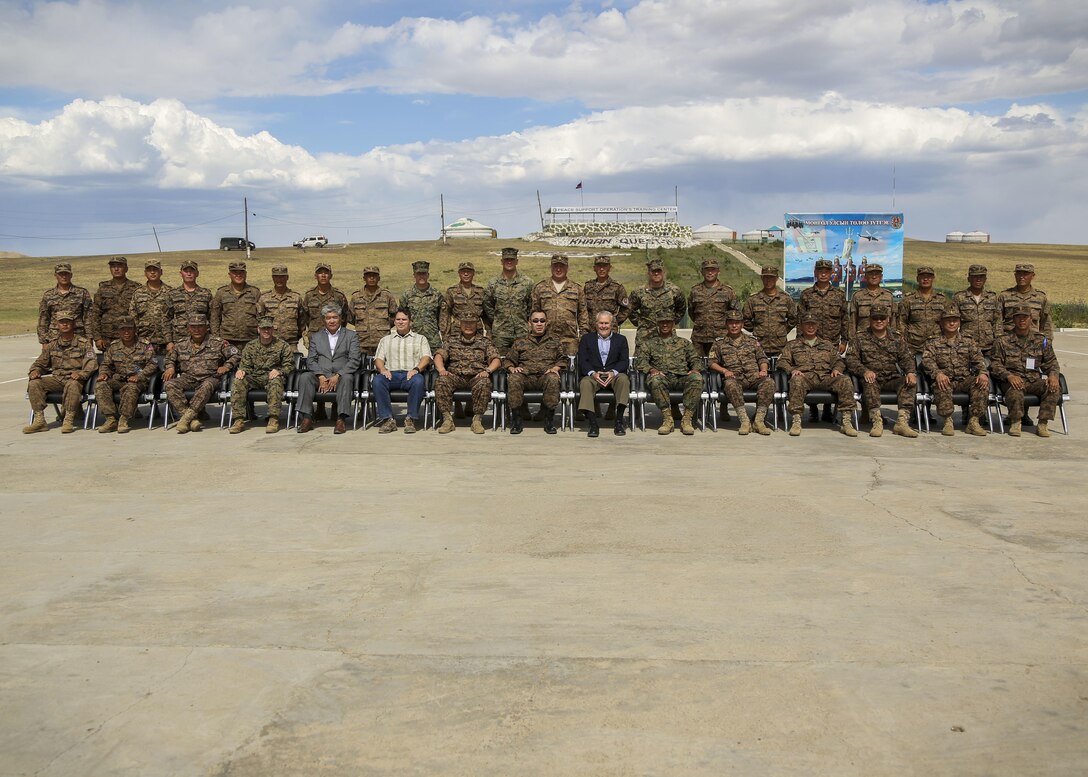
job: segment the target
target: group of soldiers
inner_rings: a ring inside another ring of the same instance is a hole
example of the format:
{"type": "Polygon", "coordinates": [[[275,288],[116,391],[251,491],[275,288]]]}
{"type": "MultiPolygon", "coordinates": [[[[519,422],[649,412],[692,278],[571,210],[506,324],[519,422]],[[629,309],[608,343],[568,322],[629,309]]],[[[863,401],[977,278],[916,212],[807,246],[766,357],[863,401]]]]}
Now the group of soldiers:
{"type": "MultiPolygon", "coordinates": [[[[503,366],[507,369],[513,433],[521,433],[524,390],[542,390],[544,431],[553,432],[560,371],[575,353],[597,341],[606,355],[610,336],[627,320],[637,329],[634,366],[647,375],[647,392],[662,412],[661,435],[672,432],[677,410],[682,434],[693,434],[705,366],[721,375],[725,403],[737,412],[740,434],[771,434],[764,420],[774,397],[774,366],[789,375],[790,435],[799,436],[808,392],[817,388],[834,394],[844,434],[855,436],[853,375],[860,379],[864,421],[871,422],[871,436],[881,436],[880,392],[898,394],[897,435],[918,436],[910,424],[920,365],[931,380],[944,434],[954,434],[952,395],[961,391],[971,397],[966,431],[985,435],[978,421],[986,406],[988,372],[999,381],[1010,412],[1010,434],[1020,435],[1025,393],[1040,397],[1037,433],[1045,437],[1058,399],[1058,371],[1046,294],[1033,287],[1034,266],[1017,264],[1016,285],[998,294],[986,289],[986,267],[971,265],[967,288],[950,299],[933,288],[933,267],[918,267],[917,288],[896,304],[877,263],[865,266],[865,285],[850,298],[831,283],[832,262],[816,261],[814,284],[795,301],[780,288],[778,267],[761,268],[762,288],[740,304],[734,289],[719,280],[720,263],[709,257],[700,266],[703,279],[685,294],[666,277],[661,260],[648,260],[646,282],[630,292],[609,276],[613,265],[606,254],[593,258],[594,278],[580,284],[568,279],[569,257],[552,255],[549,278],[535,283],[518,270],[518,249],[503,248],[500,273],[484,286],[476,285],[474,263],[460,262],[457,283],[442,292],[430,285],[428,261],[413,262],[414,285],[398,297],[380,285],[380,268],[364,267],[363,286],[348,296],[332,284],[332,266],[321,261],[314,269],[315,286],[303,294],[289,289],[286,265],[272,267],[273,289],[263,292],[248,283],[245,261],[230,262],[228,283],[213,291],[200,286],[197,261],[183,261],[178,286],[164,284],[159,260],[146,260],[144,285],[129,279],[125,257],[109,259],[110,276],[94,293],[73,284],[70,263],[55,265],[56,286],[43,294],[37,329],[42,351],[29,372],[29,396],[34,415],[24,433],[45,431],[46,393],[63,393],[63,433],[74,431],[85,381],[98,369],[96,400],[104,417],[99,432],[127,432],[138,400],[163,360],[165,392],[181,433],[201,429],[201,413],[226,374],[233,372],[231,432],[241,432],[252,412],[245,399],[250,389],[265,389],[268,406],[267,432],[277,432],[284,387],[300,342],[329,325],[330,310],[364,356],[374,357],[399,313],[410,319],[410,331],[425,337],[428,353],[420,368],[433,362],[439,373],[435,391],[444,434],[454,429],[454,392],[470,389],[474,432],[483,433],[482,417],[490,395],[490,374],[503,366]],[[673,331],[686,314],[693,322],[690,341],[673,331]],[[747,413],[744,391],[755,393],[755,416],[747,413]],[[674,409],[669,392],[683,396],[674,409]]],[[[608,370],[578,371],[605,386],[628,368],[626,364],[608,370]]],[[[596,437],[596,404],[579,405],[596,437]]],[[[613,412],[621,418],[628,393],[615,390],[613,412]]],[[[825,404],[823,420],[834,420],[834,407],[825,404]]],[[[810,419],[819,419],[818,408],[810,404],[810,419]]]]}

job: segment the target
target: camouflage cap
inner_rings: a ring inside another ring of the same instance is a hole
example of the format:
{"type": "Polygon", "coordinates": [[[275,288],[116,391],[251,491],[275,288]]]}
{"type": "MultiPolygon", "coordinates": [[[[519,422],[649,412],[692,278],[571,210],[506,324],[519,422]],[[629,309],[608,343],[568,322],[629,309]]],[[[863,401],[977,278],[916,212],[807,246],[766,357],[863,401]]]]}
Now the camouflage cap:
{"type": "Polygon", "coordinates": [[[1034,264],[1030,263],[1017,263],[1014,272],[1025,272],[1034,273],[1035,271],[1034,264]]]}
{"type": "Polygon", "coordinates": [[[125,327],[135,328],[136,325],[134,319],[130,316],[124,316],[119,319],[118,324],[118,328],[127,328],[125,327]]]}
{"type": "Polygon", "coordinates": [[[363,275],[371,274],[380,275],[380,267],[373,265],[368,265],[363,268],[363,275]]]}
{"type": "Polygon", "coordinates": [[[429,272],[429,262],[425,261],[417,261],[412,263],[412,267],[413,273],[425,272],[429,272]]]}
{"type": "Polygon", "coordinates": [[[274,317],[265,315],[259,318],[257,324],[258,328],[274,328],[275,324],[274,317]]]}
{"type": "Polygon", "coordinates": [[[504,247],[501,251],[501,259],[517,258],[519,253],[517,248],[509,247],[504,247]]]}
{"type": "Polygon", "coordinates": [[[949,304],[943,308],[939,319],[955,318],[957,319],[961,318],[961,314],[959,308],[954,304],[949,304]]]}
{"type": "Polygon", "coordinates": [[[700,269],[719,269],[720,267],[719,261],[715,258],[705,258],[701,263],[700,269]]]}
{"type": "Polygon", "coordinates": [[[1025,305],[1018,305],[1011,307],[1009,314],[1014,317],[1023,315],[1031,317],[1032,313],[1031,308],[1025,305]]]}
{"type": "Polygon", "coordinates": [[[228,270],[230,272],[247,272],[247,267],[245,261],[233,261],[229,263],[228,270]]]}
{"type": "Polygon", "coordinates": [[[199,270],[199,266],[197,262],[193,260],[184,260],[180,266],[180,270],[190,270],[197,271],[199,270]]]}
{"type": "Polygon", "coordinates": [[[58,313],[56,317],[58,321],[65,320],[76,321],[76,316],[71,311],[65,310],[58,313]]]}
{"type": "Polygon", "coordinates": [[[820,320],[816,314],[812,312],[806,312],[801,315],[799,319],[799,323],[803,324],[808,323],[814,323],[818,324],[820,320]]]}
{"type": "Polygon", "coordinates": [[[659,259],[651,259],[646,262],[646,266],[648,271],[660,270],[664,269],[662,261],[659,259]]]}
{"type": "Polygon", "coordinates": [[[144,269],[155,269],[162,270],[162,266],[160,261],[156,259],[149,259],[144,261],[144,269]]]}
{"type": "Polygon", "coordinates": [[[466,270],[470,270],[475,272],[474,264],[470,261],[464,261],[459,263],[458,268],[458,272],[466,270]]]}
{"type": "Polygon", "coordinates": [[[743,321],[743,315],[741,311],[734,309],[732,309],[727,311],[725,315],[725,319],[727,322],[732,321],[743,321]]]}
{"type": "Polygon", "coordinates": [[[672,314],[668,313],[660,313],[656,319],[656,323],[667,322],[675,324],[675,319],[672,314]]]}
{"type": "Polygon", "coordinates": [[[326,271],[330,273],[332,272],[331,265],[325,262],[320,262],[315,265],[315,275],[317,272],[326,271]]]}
{"type": "Polygon", "coordinates": [[[108,263],[110,265],[120,265],[128,269],[128,261],[126,257],[122,256],[115,256],[110,259],[108,263]]]}
{"type": "Polygon", "coordinates": [[[968,276],[988,275],[988,272],[986,265],[977,264],[973,264],[969,266],[968,276]]]}
{"type": "Polygon", "coordinates": [[[611,261],[609,256],[604,254],[600,254],[594,257],[594,266],[605,265],[611,265],[611,261]]]}
{"type": "Polygon", "coordinates": [[[780,273],[778,267],[769,265],[765,265],[761,267],[761,276],[771,276],[778,277],[780,273]]]}
{"type": "Polygon", "coordinates": [[[553,254],[551,257],[551,264],[560,264],[565,266],[569,264],[569,259],[566,255],[558,254],[553,254]]]}
{"type": "Polygon", "coordinates": [[[868,264],[865,270],[866,274],[871,273],[883,273],[883,268],[881,264],[868,264]]]}
{"type": "Polygon", "coordinates": [[[833,264],[830,260],[826,259],[820,259],[815,262],[814,268],[817,270],[826,269],[830,270],[833,269],[833,264]]]}
{"type": "Polygon", "coordinates": [[[194,313],[189,315],[186,323],[190,326],[208,325],[208,320],[206,314],[194,313]]]}
{"type": "Polygon", "coordinates": [[[876,304],[871,307],[869,315],[869,319],[888,319],[890,316],[890,309],[887,305],[881,304],[876,304]]]}
{"type": "Polygon", "coordinates": [[[917,268],[916,275],[922,275],[924,274],[935,275],[935,271],[933,267],[928,265],[924,265],[917,268]]]}
{"type": "Polygon", "coordinates": [[[288,267],[284,264],[276,264],[271,269],[271,275],[275,276],[279,275],[284,276],[289,274],[288,267]]]}
{"type": "Polygon", "coordinates": [[[71,264],[67,262],[63,262],[59,263],[56,263],[54,267],[54,273],[67,273],[72,274],[72,269],[71,264]]]}

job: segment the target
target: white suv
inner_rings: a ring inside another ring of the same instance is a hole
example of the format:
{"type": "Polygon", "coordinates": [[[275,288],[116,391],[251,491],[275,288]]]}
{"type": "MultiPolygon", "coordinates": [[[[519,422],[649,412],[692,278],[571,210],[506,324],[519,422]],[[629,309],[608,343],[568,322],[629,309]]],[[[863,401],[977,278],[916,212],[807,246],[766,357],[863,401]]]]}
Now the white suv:
{"type": "Polygon", "coordinates": [[[328,239],[323,235],[319,235],[315,236],[309,236],[301,239],[293,243],[293,246],[297,248],[304,248],[311,247],[322,248],[328,245],[328,239]]]}

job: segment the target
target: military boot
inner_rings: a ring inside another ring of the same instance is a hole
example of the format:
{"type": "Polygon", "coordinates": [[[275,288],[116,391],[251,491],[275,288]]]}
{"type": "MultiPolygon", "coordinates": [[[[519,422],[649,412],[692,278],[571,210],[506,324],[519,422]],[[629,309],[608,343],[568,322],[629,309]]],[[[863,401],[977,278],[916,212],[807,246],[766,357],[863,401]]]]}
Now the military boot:
{"type": "Polygon", "coordinates": [[[743,407],[741,408],[736,408],[740,425],[738,435],[748,435],[751,431],[752,426],[746,412],[743,407]]]}
{"type": "Polygon", "coordinates": [[[789,436],[799,436],[802,430],[801,421],[801,413],[794,413],[789,431],[789,436]]]}
{"type": "Polygon", "coordinates": [[[185,410],[177,423],[176,428],[177,433],[182,434],[188,433],[191,427],[191,423],[196,415],[190,410],[185,410]]]}
{"type": "Polygon", "coordinates": [[[841,432],[848,437],[857,437],[858,433],[853,424],[853,415],[851,411],[845,410],[842,413],[842,417],[841,432]]]}
{"type": "Polygon", "coordinates": [[[663,419],[658,431],[658,435],[666,435],[671,433],[674,429],[674,421],[672,417],[671,411],[667,406],[663,414],[663,419]]]}
{"type": "Polygon", "coordinates": [[[62,434],[66,434],[73,433],[76,429],[74,415],[73,413],[66,413],[60,430],[62,434]]]}
{"type": "Polygon", "coordinates": [[[118,420],[117,431],[118,434],[124,434],[129,432],[130,428],[129,419],[123,416],[118,420]]]}
{"type": "Polygon", "coordinates": [[[541,405],[541,413],[543,417],[544,429],[546,433],[551,435],[558,433],[554,423],[554,408],[551,408],[541,405]]]}
{"type": "Polygon", "coordinates": [[[44,415],[44,411],[34,411],[31,423],[23,428],[23,434],[29,434],[39,432],[43,432],[48,430],[48,423],[47,423],[44,415]]]}
{"type": "Polygon", "coordinates": [[[1048,429],[1048,421],[1040,421],[1037,423],[1036,432],[1037,436],[1042,437],[1051,437],[1050,433],[1048,429]]]}
{"type": "Polygon", "coordinates": [[[246,421],[244,418],[238,417],[233,422],[229,429],[229,434],[237,434],[243,432],[246,426],[246,421]]]}
{"type": "Polygon", "coordinates": [[[871,415],[871,420],[872,424],[870,433],[870,437],[881,437],[883,433],[883,419],[879,412],[875,415],[871,415]]]}
{"type": "Polygon", "coordinates": [[[265,432],[267,434],[277,433],[280,427],[280,423],[278,415],[274,416],[270,415],[267,422],[265,432]]]}
{"type": "Polygon", "coordinates": [[[443,413],[443,419],[441,424],[438,429],[438,434],[446,434],[454,431],[455,426],[452,412],[443,413]]]}
{"type": "Polygon", "coordinates": [[[1016,437],[1020,437],[1022,432],[1021,433],[1022,426],[1021,422],[1017,421],[1010,424],[1008,435],[1016,437]]]}
{"type": "Polygon", "coordinates": [[[944,423],[942,430],[942,435],[947,436],[953,436],[955,433],[953,420],[951,416],[945,418],[944,423]]]}
{"type": "Polygon", "coordinates": [[[473,415],[471,425],[471,431],[475,434],[485,434],[485,429],[483,423],[483,415],[473,415]]]}
{"type": "Polygon", "coordinates": [[[918,432],[911,428],[909,424],[909,412],[905,410],[898,411],[897,420],[893,428],[893,433],[902,436],[909,438],[918,438],[918,432]]]}
{"type": "Polygon", "coordinates": [[[116,431],[118,427],[118,423],[116,417],[110,416],[104,422],[97,430],[100,433],[110,433],[116,431]]]}
{"type": "Polygon", "coordinates": [[[691,436],[695,434],[695,429],[693,423],[693,410],[685,408],[682,415],[680,427],[682,434],[691,436]]]}
{"type": "Polygon", "coordinates": [[[190,431],[197,432],[203,430],[203,424],[198,415],[194,415],[189,425],[190,431]]]}
{"type": "Polygon", "coordinates": [[[768,408],[764,406],[757,405],[752,423],[752,427],[755,432],[761,435],[767,436],[771,434],[771,430],[765,425],[765,419],[768,408]]]}
{"type": "Polygon", "coordinates": [[[514,435],[521,434],[523,430],[521,411],[521,409],[517,408],[512,411],[511,416],[511,421],[510,434],[514,435]]]}
{"type": "Polygon", "coordinates": [[[966,433],[976,436],[987,436],[988,432],[980,424],[977,417],[971,417],[968,422],[966,428],[966,433]]]}

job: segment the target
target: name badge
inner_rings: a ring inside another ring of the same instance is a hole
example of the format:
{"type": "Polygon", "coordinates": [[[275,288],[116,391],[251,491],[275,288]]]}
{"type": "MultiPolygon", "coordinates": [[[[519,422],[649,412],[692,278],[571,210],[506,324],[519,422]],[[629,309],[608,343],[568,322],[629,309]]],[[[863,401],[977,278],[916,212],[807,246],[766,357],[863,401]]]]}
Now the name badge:
{"type": "Polygon", "coordinates": [[[1026,370],[1036,370],[1036,362],[1035,358],[1026,358],[1026,370]]]}

